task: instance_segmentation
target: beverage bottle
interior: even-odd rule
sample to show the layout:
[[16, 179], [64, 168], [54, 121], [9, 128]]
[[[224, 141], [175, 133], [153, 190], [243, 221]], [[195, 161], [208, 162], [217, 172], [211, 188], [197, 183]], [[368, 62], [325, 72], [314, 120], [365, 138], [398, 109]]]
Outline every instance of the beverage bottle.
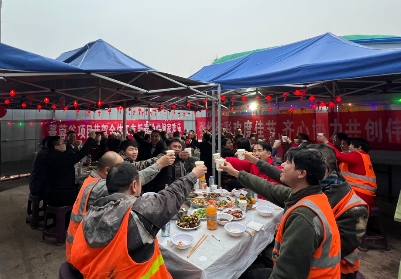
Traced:
[[207, 187], [206, 182], [206, 178], [204, 174], [199, 180], [199, 188], [202, 189], [206, 189]]
[[211, 204], [209, 204], [206, 208], [207, 230], [216, 230], [218, 226], [217, 219], [217, 209], [215, 205]]
[[86, 161], [87, 165], [90, 165], [92, 162], [92, 158], [90, 154], [88, 154], [87, 157]]
[[215, 176], [210, 176], [209, 179], [209, 188], [210, 186], [215, 184], [214, 177]]

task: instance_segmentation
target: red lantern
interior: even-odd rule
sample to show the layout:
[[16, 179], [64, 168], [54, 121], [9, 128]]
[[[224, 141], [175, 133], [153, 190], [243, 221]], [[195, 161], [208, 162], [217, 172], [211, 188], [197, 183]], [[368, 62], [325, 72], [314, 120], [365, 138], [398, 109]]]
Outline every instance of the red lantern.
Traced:
[[299, 90], [295, 90], [294, 93], [295, 96], [300, 96], [301, 95], [301, 91]]
[[303, 100], [303, 99], [306, 95], [306, 90], [302, 90], [301, 92], [300, 90], [300, 97], [301, 95], [300, 99]]
[[40, 113], [41, 108], [42, 110], [42, 105], [38, 104], [37, 107]]
[[208, 109], [206, 106], [204, 109], [207, 113]]
[[326, 107], [327, 106], [325, 102], [321, 102], [320, 107]]
[[138, 112], [141, 112], [141, 108], [138, 108]]
[[78, 109], [75, 110], [77, 114], [78, 113], [81, 111]]
[[6, 105], [9, 105], [10, 104], [10, 100], [6, 99], [5, 102]]
[[244, 96], [241, 98], [243, 102], [246, 102], [247, 101], [247, 97], [245, 96]]
[[260, 100], [260, 96], [259, 95], [255, 97], [256, 101], [259, 101]]
[[309, 98], [309, 99], [311, 102], [315, 100], [315, 98], [312, 94]]
[[44, 101], [46, 105], [50, 102], [49, 98], [45, 97], [44, 100]]
[[271, 107], [268, 109], [270, 110], [269, 111], [272, 115], [273, 108]]
[[101, 115], [101, 111], [99, 109], [98, 111], [98, 115], [100, 116]]
[[231, 107], [231, 111], [234, 112], [235, 111], [234, 107]]
[[10, 92], [10, 96], [13, 98], [16, 94], [15, 90], [11, 90]]
[[110, 108], [107, 110], [109, 114], [111, 113], [111, 109]]
[[315, 111], [317, 107], [316, 104], [312, 106], [312, 107]]
[[90, 110], [87, 110], [87, 111], [88, 116], [91, 112]]
[[176, 114], [176, 111], [174, 111], [173, 114]]
[[290, 108], [289, 111], [291, 113], [293, 113], [294, 109], [292, 108]]
[[97, 103], [98, 107], [100, 108], [102, 106], [103, 102], [99, 100]]
[[222, 95], [224, 96], [221, 96], [221, 101], [225, 102], [226, 100], [226, 96]]
[[268, 96], [267, 94], [266, 99], [268, 101], [269, 105], [270, 103], [272, 99], [272, 98], [269, 94]]
[[25, 102], [21, 104], [21, 105], [24, 110], [27, 106], [27, 105]]
[[284, 92], [283, 94], [284, 100], [285, 103], [286, 99], [289, 95], [289, 93], [288, 92]]
[[78, 106], [78, 102], [76, 101], [73, 102], [74, 107], [77, 107]]
[[243, 107], [241, 105], [239, 108], [240, 113], [241, 112], [242, 112]]
[[339, 95], [336, 99], [337, 102], [341, 102], [342, 99]]
[[206, 105], [208, 100], [206, 99], [205, 99], [203, 101]]
[[186, 112], [183, 112], [183, 116], [185, 117], [186, 116]]
[[153, 109], [153, 112], [157, 112], [157, 109]]
[[68, 107], [66, 106], [62, 109], [65, 111], [69, 110], [68, 109]]
[[54, 103], [51, 108], [54, 110], [56, 110], [57, 107]]
[[191, 104], [188, 102], [186, 106], [189, 108], [191, 107]]
[[173, 104], [172, 107], [174, 110], [177, 108], [176, 104]]

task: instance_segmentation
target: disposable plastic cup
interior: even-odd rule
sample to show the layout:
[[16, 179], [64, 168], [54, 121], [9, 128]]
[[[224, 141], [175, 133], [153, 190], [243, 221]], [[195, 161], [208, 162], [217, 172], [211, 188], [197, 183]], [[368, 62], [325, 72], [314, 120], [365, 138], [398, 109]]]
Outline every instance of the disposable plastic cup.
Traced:
[[238, 159], [243, 160], [244, 160], [244, 155], [243, 154], [245, 153], [245, 149], [238, 149], [237, 152], [238, 155]]
[[217, 171], [223, 171], [219, 168], [221, 165], [225, 165], [224, 164], [225, 159], [223, 158], [219, 158], [217, 159], [216, 160], [216, 167]]
[[204, 161], [195, 161], [195, 166], [199, 166], [204, 165]]

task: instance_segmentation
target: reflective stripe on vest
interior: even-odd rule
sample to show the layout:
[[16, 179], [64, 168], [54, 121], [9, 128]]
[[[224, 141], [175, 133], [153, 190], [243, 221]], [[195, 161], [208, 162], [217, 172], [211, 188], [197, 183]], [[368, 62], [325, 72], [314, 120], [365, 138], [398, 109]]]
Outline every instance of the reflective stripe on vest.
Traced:
[[81, 197], [77, 214], [74, 214], [74, 212], [71, 213], [71, 215], [70, 219], [75, 222], [78, 223], [79, 223], [82, 221], [84, 213], [86, 212], [87, 203], [90, 193], [95, 186], [97, 185], [100, 180], [100, 179], [97, 181], [92, 182], [87, 186], [85, 187], [84, 192]]
[[146, 274], [139, 278], [142, 279], [148, 279], [153, 275], [159, 270], [160, 266], [164, 264], [164, 260], [161, 254], [155, 259], [155, 260], [152, 264], [149, 270]]
[[72, 244], [74, 240], [74, 236], [71, 236], [71, 235], [67, 233], [66, 236], [66, 241], [70, 243], [71, 244]]
[[305, 205], [313, 210], [320, 218], [323, 224], [326, 236], [325, 237], [325, 241], [321, 244], [322, 250], [322, 256], [318, 258], [313, 257], [312, 262], [312, 267], [319, 268], [331, 268], [336, 266], [339, 262], [341, 257], [340, 253], [331, 257], [329, 256], [331, 248], [332, 242], [332, 234], [330, 226], [324, 214], [316, 204], [309, 200], [305, 200], [298, 204], [301, 205]]
[[376, 187], [368, 186], [364, 184], [355, 183], [351, 182], [349, 182], [349, 184], [351, 187], [355, 187], [363, 189], [370, 191], [375, 192], [377, 188]]

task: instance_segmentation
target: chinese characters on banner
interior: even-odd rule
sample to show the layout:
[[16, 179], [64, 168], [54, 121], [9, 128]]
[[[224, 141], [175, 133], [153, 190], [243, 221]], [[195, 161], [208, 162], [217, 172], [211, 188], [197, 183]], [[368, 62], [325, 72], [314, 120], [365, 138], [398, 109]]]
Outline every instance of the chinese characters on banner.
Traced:
[[[339, 132], [343, 132], [350, 137], [361, 137], [367, 139], [370, 143], [372, 149], [381, 150], [399, 150], [401, 142], [401, 111], [392, 111], [349, 112], [343, 112], [337, 113], [333, 112], [325, 113], [286, 114], [255, 116], [222, 116], [222, 128], [226, 128], [227, 131], [233, 133], [239, 127], [247, 138], [252, 133], [256, 133], [259, 139], [264, 139], [269, 138], [270, 132], [274, 132], [277, 139], [281, 135], [287, 135], [292, 139], [299, 133], [304, 133], [309, 135], [310, 139], [314, 140], [317, 133], [323, 132], [328, 138]], [[204, 129], [211, 131], [212, 124], [211, 118], [201, 117], [196, 119], [197, 134], [202, 135]]]
[[[72, 121], [56, 121], [44, 122], [42, 128], [42, 133], [43, 137], [48, 136], [59, 136], [65, 140], [68, 131], [73, 130], [77, 133], [77, 140], [81, 140], [85, 141], [87, 139], [89, 131], [107, 131], [108, 134], [118, 131], [123, 131], [122, 120], [76, 120]], [[132, 128], [136, 132], [143, 130], [147, 133], [149, 130], [149, 126], [153, 126], [155, 130], [161, 129], [167, 132], [173, 132], [177, 131], [182, 132], [184, 129], [184, 120], [179, 120], [127, 120], [127, 124], [126, 129]]]

